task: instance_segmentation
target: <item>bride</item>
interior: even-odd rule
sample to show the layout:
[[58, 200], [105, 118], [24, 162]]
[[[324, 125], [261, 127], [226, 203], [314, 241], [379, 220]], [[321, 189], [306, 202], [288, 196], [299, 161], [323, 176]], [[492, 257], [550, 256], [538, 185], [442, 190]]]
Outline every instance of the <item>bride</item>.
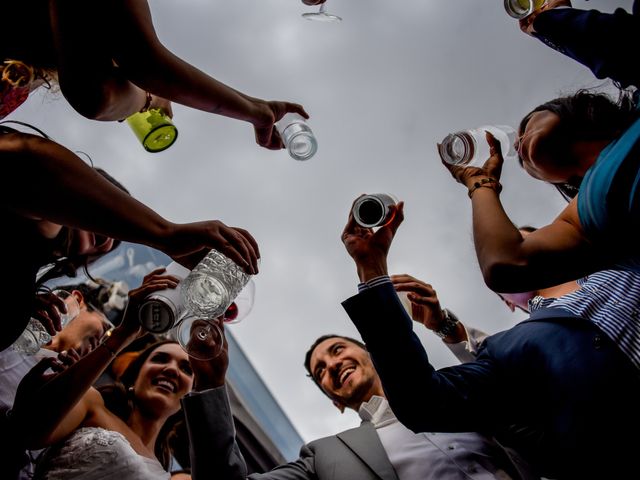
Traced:
[[[176, 342], [168, 341], [156, 343], [144, 350], [130, 365], [119, 379], [121, 383], [100, 392], [91, 386], [116, 355], [141, 333], [137, 315], [139, 302], [151, 292], [178, 286], [176, 277], [160, 274], [163, 270], [156, 270], [147, 276], [140, 287], [131, 291], [129, 307], [121, 325], [115, 328], [111, 336], [90, 353], [44, 383], [38, 390], [36, 395], [21, 395], [19, 390], [11, 417], [21, 429], [31, 447], [51, 446], [37, 466], [35, 478], [45, 480], [95, 480], [99, 479], [140, 480], [170, 479], [170, 475], [167, 471], [171, 458], [166, 439], [171, 432], [171, 417], [180, 411], [180, 400], [193, 387], [193, 372], [187, 355]], [[47, 398], [46, 408], [36, 404]]]

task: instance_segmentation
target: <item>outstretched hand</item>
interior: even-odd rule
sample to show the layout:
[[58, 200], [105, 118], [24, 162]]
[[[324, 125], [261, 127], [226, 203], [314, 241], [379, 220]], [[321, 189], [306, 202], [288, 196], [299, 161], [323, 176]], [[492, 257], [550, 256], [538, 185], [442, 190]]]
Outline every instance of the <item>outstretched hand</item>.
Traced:
[[176, 225], [164, 244], [168, 245], [163, 251], [168, 254], [177, 262], [191, 270], [211, 249], [215, 249], [222, 253], [232, 260], [249, 274], [258, 274], [258, 260], [260, 256], [258, 244], [249, 232], [241, 228], [229, 227], [219, 221], [215, 220]]
[[449, 164], [442, 159], [442, 164], [446, 167], [457, 182], [470, 188], [478, 177], [488, 177], [499, 181], [504, 160], [502, 155], [500, 142], [490, 133], [486, 131], [486, 139], [490, 149], [490, 156], [484, 164], [482, 168], [476, 167], [467, 167]]
[[253, 123], [255, 132], [256, 143], [265, 148], [273, 150], [278, 150], [285, 147], [279, 133], [275, 127], [275, 123], [279, 121], [286, 113], [297, 113], [306, 119], [310, 118], [303, 106], [299, 104], [279, 101], [266, 101], [262, 104], [261, 113]]
[[400, 202], [389, 207], [391, 219], [387, 224], [380, 227], [375, 231], [371, 228], [366, 228], [358, 225], [350, 209], [348, 221], [342, 233], [341, 238], [346, 249], [355, 262], [361, 282], [367, 281], [378, 276], [387, 275], [387, 255], [396, 232], [404, 218], [403, 208], [405, 202]]

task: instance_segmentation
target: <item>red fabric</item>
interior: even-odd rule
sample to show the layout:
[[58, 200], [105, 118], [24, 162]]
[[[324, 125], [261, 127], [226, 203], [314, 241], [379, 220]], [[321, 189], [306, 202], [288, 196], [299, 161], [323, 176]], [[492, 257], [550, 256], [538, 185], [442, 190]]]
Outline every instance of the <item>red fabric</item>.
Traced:
[[6, 84], [0, 90], [0, 119], [5, 117], [18, 108], [21, 104], [25, 102], [28, 97], [30, 90], [30, 86], [13, 87], [13, 86]]

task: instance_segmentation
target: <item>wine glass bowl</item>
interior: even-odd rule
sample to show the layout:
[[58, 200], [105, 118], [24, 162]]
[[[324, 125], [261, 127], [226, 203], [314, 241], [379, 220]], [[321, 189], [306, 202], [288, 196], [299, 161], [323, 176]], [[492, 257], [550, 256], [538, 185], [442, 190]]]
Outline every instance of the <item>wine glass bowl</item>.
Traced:
[[308, 20], [321, 22], [332, 23], [336, 23], [342, 21], [342, 18], [336, 15], [330, 14], [326, 12], [326, 3], [322, 3], [318, 12], [309, 12], [302, 14], [302, 17]]
[[194, 315], [188, 315], [181, 320], [173, 330], [173, 336], [189, 356], [201, 360], [208, 360], [216, 357], [223, 351], [224, 335], [222, 329], [219, 325], [217, 320], [204, 319]]

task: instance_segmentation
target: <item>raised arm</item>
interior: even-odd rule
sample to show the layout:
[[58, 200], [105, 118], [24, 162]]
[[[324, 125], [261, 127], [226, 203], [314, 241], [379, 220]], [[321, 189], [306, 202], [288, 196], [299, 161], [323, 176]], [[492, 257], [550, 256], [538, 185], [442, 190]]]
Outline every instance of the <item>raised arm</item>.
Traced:
[[73, 107], [86, 117], [102, 120], [118, 120], [140, 110], [145, 103], [145, 91], [189, 107], [249, 122], [254, 125], [257, 142], [262, 146], [273, 149], [282, 147], [279, 136], [273, 134], [273, 124], [288, 112], [296, 112], [308, 117], [302, 106], [293, 103], [263, 100], [246, 95], [222, 83], [181, 59], [166, 48], [156, 36], [147, 0], [116, 0], [109, 2], [108, 7], [103, 4], [78, 0], [52, 0], [50, 4], [51, 20], [57, 54], [61, 89]]
[[474, 241], [479, 264], [485, 281], [492, 290], [505, 293], [530, 291], [566, 282], [604, 268], [609, 261], [591, 245], [580, 227], [575, 198], [551, 224], [523, 237], [516, 226], [510, 220], [503, 207], [499, 197], [501, 187], [499, 182], [503, 161], [499, 142], [487, 133], [491, 156], [482, 168], [453, 166], [443, 163], [457, 181], [466, 186], [471, 195]]
[[414, 431], [483, 431], [491, 428], [491, 423], [495, 418], [496, 406], [490, 397], [496, 390], [497, 379], [494, 372], [485, 360], [470, 363], [436, 371], [429, 361], [427, 353], [412, 329], [412, 322], [400, 302], [390, 281], [385, 282], [379, 277], [387, 275], [387, 254], [396, 231], [403, 219], [403, 204], [399, 202], [393, 221], [376, 231], [358, 226], [351, 215], [342, 235], [342, 240], [348, 253], [354, 259], [361, 283], [377, 279], [375, 286], [371, 286], [343, 302], [343, 306], [361, 335], [373, 360], [377, 372], [380, 376], [385, 394], [389, 401], [392, 409], [402, 423]]
[[241, 229], [230, 228], [218, 221], [177, 224], [166, 220], [157, 213], [111, 183], [84, 162], [74, 153], [52, 141], [28, 134], [14, 133], [4, 134], [0, 156], [6, 177], [12, 179], [17, 188], [5, 188], [0, 194], [0, 206], [35, 219], [44, 219], [55, 223], [98, 233], [119, 239], [147, 245], [159, 249], [183, 263], [189, 254], [198, 254], [207, 249], [217, 248], [251, 273], [257, 272], [257, 259], [259, 255], [256, 242], [249, 233]]
[[583, 10], [572, 8], [553, 8], [557, 7], [572, 6], [569, 0], [549, 0], [549, 7], [528, 17], [521, 22], [521, 28], [526, 32], [538, 38], [546, 44], [589, 68], [597, 78], [609, 78], [620, 83], [623, 87], [640, 86], [640, 70], [634, 62], [629, 61], [628, 52], [637, 50], [640, 45], [640, 2], [635, 0], [632, 14], [620, 8], [613, 13], [603, 13], [596, 10]]

